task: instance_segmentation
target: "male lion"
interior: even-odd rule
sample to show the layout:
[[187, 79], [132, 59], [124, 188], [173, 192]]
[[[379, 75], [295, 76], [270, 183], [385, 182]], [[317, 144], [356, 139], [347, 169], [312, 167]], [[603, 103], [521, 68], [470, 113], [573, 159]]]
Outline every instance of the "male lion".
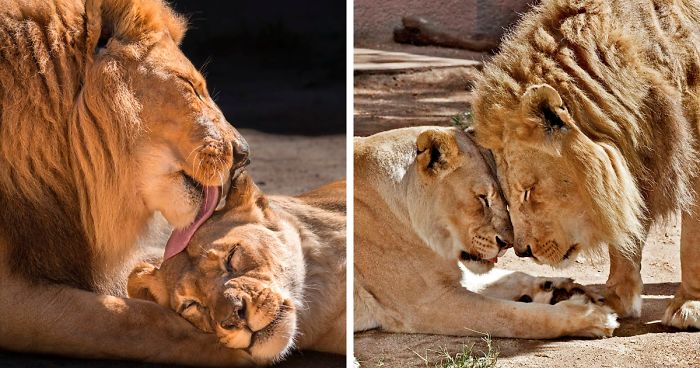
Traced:
[[623, 317], [639, 317], [641, 312], [641, 250], [651, 223], [682, 210], [681, 262], [682, 284], [666, 311], [662, 322], [679, 328], [700, 327], [700, 223], [698, 199], [692, 195], [700, 189], [696, 152], [700, 105], [700, 4], [694, 1], [642, 0], [617, 1], [589, 0], [545, 0], [528, 14], [502, 44], [500, 53], [489, 62], [476, 85], [474, 105], [476, 141], [494, 153], [498, 169], [498, 178], [507, 198], [514, 227], [516, 254], [535, 258], [538, 262], [555, 265], [574, 259], [579, 252], [608, 244], [611, 262], [606, 301]]
[[256, 364], [266, 364], [282, 359], [292, 347], [345, 354], [345, 277], [346, 273], [345, 198], [345, 181], [333, 183], [297, 197], [264, 196], [248, 175], [243, 174], [234, 181], [225, 206], [200, 228], [185, 251], [158, 266], [144, 262], [131, 271], [128, 287], [129, 296], [152, 300], [176, 311], [200, 329], [217, 335], [221, 344], [229, 348], [244, 349]]
[[[600, 297], [567, 279], [536, 278], [522, 273], [498, 274], [484, 285], [475, 276], [467, 277], [466, 285], [471, 291], [461, 285], [460, 260], [471, 272], [482, 273], [491, 270], [498, 256], [504, 253], [512, 239], [512, 235], [505, 202], [495, 179], [477, 147], [465, 133], [455, 128], [421, 127], [394, 130], [355, 140], [354, 151], [355, 250], [354, 331], [378, 328], [392, 332], [473, 335], [480, 332], [502, 337], [535, 338], [553, 338], [561, 336], [609, 337], [617, 326], [615, 314], [607, 307], [596, 304]], [[528, 304], [516, 300], [541, 302]]]
[[247, 144], [228, 123], [207, 92], [204, 80], [178, 48], [185, 28], [183, 20], [159, 0], [73, 0], [35, 1], [1, 0], [0, 9], [0, 223], [0, 348], [16, 351], [50, 353], [93, 358], [124, 358], [176, 363], [222, 364], [237, 360], [238, 353], [218, 347], [215, 339], [202, 333], [168, 309], [149, 302], [125, 299], [107, 295], [125, 295], [125, 275], [120, 274], [131, 257], [138, 237], [145, 233], [149, 220], [157, 210], [175, 227], [187, 232], [194, 217], [218, 203], [219, 186], [229, 177], [229, 172], [247, 162]]

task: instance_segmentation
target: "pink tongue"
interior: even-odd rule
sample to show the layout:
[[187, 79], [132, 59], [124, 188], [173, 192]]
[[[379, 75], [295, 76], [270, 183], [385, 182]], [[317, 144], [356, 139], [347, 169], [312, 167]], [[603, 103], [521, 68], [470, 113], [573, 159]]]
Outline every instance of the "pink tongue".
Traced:
[[216, 186], [208, 186], [204, 188], [204, 194], [203, 203], [193, 223], [182, 229], [174, 229], [166, 244], [164, 254], [164, 261], [183, 251], [187, 246], [196, 231], [213, 213], [220, 199], [220, 187]]
[[497, 264], [498, 258], [496, 257], [493, 258], [488, 260], [490, 262], [495, 264], [496, 262]]

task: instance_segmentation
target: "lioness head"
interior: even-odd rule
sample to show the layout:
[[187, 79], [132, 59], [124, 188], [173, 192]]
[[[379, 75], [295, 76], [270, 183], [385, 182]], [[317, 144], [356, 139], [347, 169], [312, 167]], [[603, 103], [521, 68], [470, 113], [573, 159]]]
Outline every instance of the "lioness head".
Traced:
[[[86, 106], [77, 113], [104, 123], [103, 129], [111, 129], [121, 135], [122, 140], [103, 144], [127, 144], [132, 163], [130, 176], [136, 176], [136, 189], [149, 211], [160, 211], [169, 222], [177, 227], [183, 227], [191, 223], [205, 202], [218, 200], [206, 198], [204, 188], [208, 186], [222, 186], [227, 182], [233, 169], [247, 163], [248, 145], [226, 119], [208, 93], [205, 80], [178, 47], [185, 31], [185, 21], [159, 0], [130, 1], [96, 0], [87, 2], [88, 52], [87, 81], [81, 94]], [[116, 159], [103, 154], [90, 159]]]
[[420, 237], [438, 253], [449, 259], [459, 258], [472, 272], [484, 272], [490, 270], [497, 259], [512, 243], [512, 231], [505, 202], [497, 182], [486, 161], [485, 152], [481, 152], [468, 135], [456, 128], [435, 128], [423, 131], [416, 139], [415, 180], [409, 181], [407, 205], [413, 227]]
[[154, 301], [177, 312], [201, 330], [217, 334], [222, 344], [230, 348], [245, 349], [258, 364], [265, 364], [283, 357], [292, 346], [297, 324], [296, 310], [299, 306], [304, 274], [304, 261], [300, 246], [300, 240], [276, 221], [265, 199], [248, 176], [243, 173], [235, 182], [227, 199], [226, 206], [200, 228], [185, 251], [166, 261], [158, 268], [154, 265], [144, 262], [132, 271], [128, 284], [129, 295]]
[[474, 105], [476, 121], [475, 129], [478, 142], [493, 151], [497, 162], [499, 180], [506, 195], [515, 232], [515, 251], [517, 255], [534, 257], [539, 262], [554, 265], [573, 259], [582, 249], [608, 242], [624, 249], [627, 242], [640, 232], [640, 220], [644, 206], [627, 162], [617, 146], [600, 134], [600, 141], [595, 142], [583, 133], [574, 116], [596, 115], [595, 111], [582, 111], [572, 114], [557, 90], [548, 84], [533, 84], [515, 99], [508, 93], [496, 93], [489, 83], [496, 83], [492, 78], [477, 88], [477, 99]]

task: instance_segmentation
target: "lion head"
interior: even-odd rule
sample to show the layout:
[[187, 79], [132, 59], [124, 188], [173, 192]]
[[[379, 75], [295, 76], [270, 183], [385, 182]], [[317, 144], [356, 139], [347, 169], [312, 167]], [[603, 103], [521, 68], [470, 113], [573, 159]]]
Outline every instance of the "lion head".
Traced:
[[[1, 37], [24, 37], [12, 51], [26, 56], [3, 60], [1, 65], [3, 122], [10, 118], [15, 129], [1, 132], [18, 143], [14, 150], [3, 150], [1, 160], [14, 163], [11, 169], [0, 169], [0, 179], [3, 184], [2, 201], [10, 214], [2, 222], [4, 227], [41, 229], [36, 232], [14, 231], [9, 243], [16, 255], [12, 268], [31, 277], [42, 277], [92, 288], [97, 280], [86, 263], [105, 268], [115, 267], [133, 245], [152, 214], [158, 211], [176, 228], [187, 227], [208, 204], [217, 203], [219, 190], [204, 190], [224, 185], [233, 170], [247, 163], [248, 144], [227, 121], [208, 93], [203, 78], [178, 47], [185, 30], [185, 22], [161, 1], [94, 0], [63, 7], [53, 7], [41, 2], [22, 4], [22, 11], [2, 13]], [[65, 254], [81, 254], [81, 260], [73, 264], [71, 259], [42, 263], [41, 249], [72, 249]], [[28, 55], [34, 55], [41, 63], [24, 63]]]
[[[11, 253], [10, 268], [32, 279], [43, 278], [91, 289], [104, 281], [104, 272], [116, 269], [133, 247], [154, 213], [159, 212], [176, 228], [185, 228], [209, 205], [218, 201], [219, 187], [227, 183], [231, 171], [247, 163], [248, 147], [245, 141], [227, 121], [208, 93], [204, 79], [178, 47], [185, 31], [185, 22], [161, 0], [90, 0], [67, 2], [59, 6], [51, 2], [12, 2], [0, 13], [0, 38], [7, 41], [6, 51], [13, 56], [0, 58], [1, 135], [4, 142], [15, 142], [0, 149], [0, 202], [6, 210], [0, 213], [0, 226]], [[50, 262], [46, 260], [47, 252], [55, 256]]]
[[99, 120], [108, 119], [116, 114], [125, 118], [120, 129], [131, 136], [131, 151], [137, 177], [137, 189], [149, 211], [160, 211], [168, 221], [176, 227], [183, 227], [191, 223], [205, 200], [205, 186], [222, 186], [228, 181], [230, 169], [244, 164], [248, 154], [247, 143], [228, 122], [209, 94], [204, 79], [178, 47], [185, 30], [183, 20], [160, 1], [103, 1], [95, 21], [100, 25], [93, 33], [94, 55], [87, 71], [87, 86], [97, 86], [99, 90], [86, 88], [83, 92], [87, 113]]
[[298, 237], [288, 236], [285, 228], [279, 228], [265, 198], [245, 173], [235, 180], [225, 206], [198, 230], [187, 250], [164, 262], [158, 270], [154, 264], [144, 263], [134, 269], [129, 277], [128, 288], [130, 296], [149, 299], [174, 310], [201, 330], [217, 334], [221, 343], [230, 348], [245, 349], [258, 364], [266, 364], [281, 358], [291, 349], [297, 330], [297, 310], [300, 306], [304, 275], [304, 261]]
[[[595, 143], [580, 131], [556, 90], [548, 85], [532, 85], [523, 95], [517, 111], [504, 115], [508, 121], [504, 123], [503, 144], [499, 146], [486, 145], [494, 151], [499, 172], [499, 179], [508, 200], [509, 208], [515, 231], [515, 252], [520, 256], [530, 256], [543, 263], [557, 265], [574, 259], [579, 252], [589, 246], [608, 241], [612, 229], [627, 234], [639, 229], [623, 229], [622, 224], [630, 224], [639, 227], [639, 217], [643, 208], [641, 197], [625, 161], [620, 159], [620, 152], [614, 145]], [[480, 116], [478, 121], [495, 121], [485, 116]], [[611, 188], [623, 188], [624, 193], [616, 191], [610, 192]], [[601, 197], [611, 202], [601, 202]], [[480, 128], [476, 125], [477, 137]], [[603, 205], [596, 209], [595, 204]]]
[[[385, 201], [399, 213], [398, 217], [407, 220], [411, 229], [435, 252], [448, 259], [458, 259], [474, 272], [484, 272], [490, 269], [497, 259], [512, 243], [512, 231], [505, 201], [487, 160], [486, 152], [480, 151], [467, 134], [457, 128], [425, 127], [400, 129], [377, 134], [367, 138], [356, 148], [356, 162], [362, 165], [363, 158], [358, 157], [366, 149], [373, 150], [371, 161], [376, 161], [383, 171], [388, 169], [389, 186], [381, 185]], [[398, 158], [402, 162], [389, 162]], [[401, 147], [389, 148], [393, 144]]]
[[499, 179], [507, 199], [514, 228], [516, 253], [550, 265], [557, 265], [572, 259], [582, 250], [592, 250], [605, 243], [629, 255], [640, 251], [650, 219], [666, 216], [691, 202], [690, 177], [695, 170], [695, 153], [691, 131], [681, 106], [682, 96], [665, 80], [666, 76], [650, 68], [644, 55], [648, 54], [646, 37], [633, 32], [617, 19], [612, 7], [625, 7], [621, 4], [597, 1], [592, 3], [564, 2], [545, 2], [528, 14], [504, 42], [499, 53], [486, 66], [475, 87], [474, 108], [476, 141], [494, 153]]

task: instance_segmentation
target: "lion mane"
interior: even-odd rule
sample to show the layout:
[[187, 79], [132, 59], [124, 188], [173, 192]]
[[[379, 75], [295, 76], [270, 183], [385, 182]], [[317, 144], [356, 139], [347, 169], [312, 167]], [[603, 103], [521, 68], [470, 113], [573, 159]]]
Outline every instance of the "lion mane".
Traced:
[[[128, 180], [128, 167], [134, 140], [143, 128], [139, 119], [140, 103], [129, 90], [129, 78], [123, 72], [122, 64], [139, 59], [164, 31], [179, 42], [185, 32], [185, 22], [160, 0], [149, 0], [137, 2], [88, 0], [87, 2], [65, 0], [41, 2], [3, 1], [0, 17], [0, 44], [12, 46], [0, 48], [0, 226], [0, 237], [11, 272], [32, 280], [46, 280], [95, 291], [103, 281], [99, 278], [122, 259], [135, 242], [147, 219], [130, 214], [128, 210], [135, 197], [123, 184]], [[93, 58], [104, 48], [125, 40], [131, 41], [118, 58], [110, 58], [99, 63]]]
[[579, 178], [590, 195], [593, 210], [610, 244], [629, 254], [639, 252], [651, 220], [663, 218], [680, 209], [687, 209], [693, 197], [690, 181], [696, 171], [695, 128], [688, 122], [698, 122], [699, 107], [695, 99], [698, 93], [700, 65], [699, 39], [692, 32], [700, 21], [700, 7], [689, 2], [681, 6], [655, 1], [550, 0], [543, 2], [526, 15], [504, 40], [500, 51], [485, 67], [475, 86], [474, 114], [477, 141], [488, 148], [499, 150], [509, 143], [504, 140], [504, 130], [518, 127], [523, 96], [530, 86], [546, 84], [556, 89], [578, 128], [588, 139], [561, 148], [560, 155], [567, 156], [579, 166]]

